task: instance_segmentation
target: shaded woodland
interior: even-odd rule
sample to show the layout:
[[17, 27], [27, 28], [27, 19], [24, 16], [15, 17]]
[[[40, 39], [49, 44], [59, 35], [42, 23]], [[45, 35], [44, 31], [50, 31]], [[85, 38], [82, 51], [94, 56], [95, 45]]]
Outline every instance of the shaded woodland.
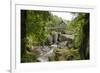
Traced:
[[89, 20], [90, 14], [88, 13], [70, 12], [74, 17], [71, 21], [63, 19], [62, 18], [52, 14], [50, 11], [45, 11], [27, 10], [22, 10], [20, 11], [21, 15], [21, 34], [21, 63], [34, 62], [40, 62], [57, 61], [64, 61], [81, 60], [88, 60], [90, 59], [89, 36]]

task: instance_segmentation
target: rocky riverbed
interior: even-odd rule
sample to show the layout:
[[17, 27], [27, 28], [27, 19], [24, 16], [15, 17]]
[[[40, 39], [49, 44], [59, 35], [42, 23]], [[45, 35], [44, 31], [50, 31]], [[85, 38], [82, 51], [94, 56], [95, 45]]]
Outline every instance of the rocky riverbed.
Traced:
[[74, 36], [73, 35], [61, 34], [60, 32], [60, 34], [56, 32], [52, 34], [53, 35], [48, 36], [48, 40], [49, 41], [45, 42], [45, 44], [41, 46], [37, 45], [39, 46], [34, 46], [34, 44], [31, 48], [31, 51], [29, 52], [33, 53], [37, 53], [35, 54], [39, 56], [37, 56], [37, 61], [40, 62], [54, 61], [63, 60], [67, 60], [72, 59], [76, 56], [72, 55], [72, 52], [76, 52], [74, 53], [78, 52], [78, 50], [76, 51], [73, 49], [74, 50], [70, 49], [73, 48], [73, 42]]

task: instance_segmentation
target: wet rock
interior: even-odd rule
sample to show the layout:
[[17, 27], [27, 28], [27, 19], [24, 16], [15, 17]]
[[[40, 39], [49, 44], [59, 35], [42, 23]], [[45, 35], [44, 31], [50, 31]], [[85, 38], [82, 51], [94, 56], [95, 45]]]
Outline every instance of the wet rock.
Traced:
[[47, 46], [43, 46], [41, 49], [43, 50], [41, 51], [47, 52], [51, 49]]
[[53, 44], [53, 37], [50, 35], [49, 35], [46, 42], [44, 43], [47, 45], [49, 45]]
[[58, 33], [56, 32], [52, 32], [53, 40], [53, 44], [57, 44], [58, 40]]
[[67, 47], [67, 45], [68, 41], [62, 41], [64, 42], [59, 42], [57, 47], [59, 48], [63, 48]]

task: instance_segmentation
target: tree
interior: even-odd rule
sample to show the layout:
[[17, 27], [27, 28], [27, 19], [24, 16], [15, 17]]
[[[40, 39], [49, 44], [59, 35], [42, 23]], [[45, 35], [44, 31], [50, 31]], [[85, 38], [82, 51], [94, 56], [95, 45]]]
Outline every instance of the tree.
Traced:
[[[28, 40], [30, 39], [31, 40], [31, 43], [39, 43], [40, 45], [43, 41], [45, 41], [46, 38], [47, 38], [48, 35], [48, 30], [47, 27], [48, 27], [48, 23], [47, 23], [50, 20], [50, 16], [52, 15], [48, 11], [33, 11], [33, 10], [29, 10], [29, 11], [27, 11], [27, 19], [26, 19], [26, 32], [28, 33], [26, 34], [26, 38], [28, 38]], [[28, 42], [28, 41], [27, 42]], [[40, 43], [39, 42], [40, 42]]]
[[89, 59], [89, 14], [90, 13], [84, 15], [84, 22], [85, 22], [82, 28], [83, 34], [81, 42], [80, 51], [81, 60], [82, 59]]
[[81, 59], [89, 59], [89, 13], [72, 13], [76, 15], [76, 17], [71, 21], [69, 23], [67, 28], [69, 29], [67, 30], [74, 30], [74, 37], [75, 35], [74, 43], [74, 47], [78, 49], [79, 49]]

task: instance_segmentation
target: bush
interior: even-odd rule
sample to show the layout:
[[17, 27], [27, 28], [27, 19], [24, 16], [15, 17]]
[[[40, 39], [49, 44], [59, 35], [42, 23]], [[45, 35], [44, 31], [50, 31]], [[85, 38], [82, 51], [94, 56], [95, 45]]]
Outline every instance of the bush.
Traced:
[[24, 54], [22, 57], [21, 61], [22, 63], [29, 62], [37, 62], [37, 55], [35, 54]]

